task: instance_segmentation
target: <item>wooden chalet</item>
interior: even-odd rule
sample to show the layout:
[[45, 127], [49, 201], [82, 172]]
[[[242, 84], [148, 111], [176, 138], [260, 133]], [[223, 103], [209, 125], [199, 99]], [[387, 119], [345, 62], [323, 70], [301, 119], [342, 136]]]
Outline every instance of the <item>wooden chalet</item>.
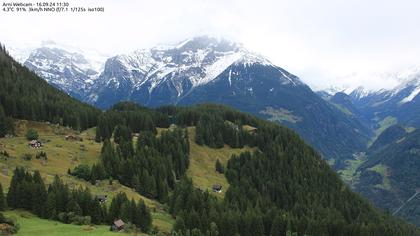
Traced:
[[125, 223], [120, 219], [116, 220], [115, 220], [112, 225], [111, 227], [112, 231], [120, 231], [124, 229]]

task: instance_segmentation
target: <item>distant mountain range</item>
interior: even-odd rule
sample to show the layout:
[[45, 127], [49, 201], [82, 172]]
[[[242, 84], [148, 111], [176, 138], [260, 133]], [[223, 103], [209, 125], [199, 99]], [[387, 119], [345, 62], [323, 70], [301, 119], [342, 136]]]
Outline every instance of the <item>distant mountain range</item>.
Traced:
[[258, 54], [251, 52], [238, 43], [206, 36], [202, 36], [186, 40], [176, 45], [137, 50], [131, 53], [118, 55], [106, 59], [101, 67], [94, 67], [85, 54], [52, 45], [33, 49], [23, 63], [50, 83], [82, 101], [87, 102], [103, 109], [107, 108], [120, 101], [130, 100], [152, 107], [170, 104], [186, 105], [197, 103], [216, 103], [225, 104], [293, 128], [328, 159], [337, 160], [350, 157], [353, 153], [364, 149], [367, 142], [373, 133], [355, 118], [345, 113], [319, 96], [297, 77]]
[[396, 87], [390, 90], [382, 90], [372, 93], [368, 93], [361, 89], [356, 90], [349, 94], [355, 107], [356, 107], [367, 117], [374, 122], [392, 118], [395, 119], [395, 123], [399, 123], [408, 126], [420, 127], [420, 72], [409, 77]]
[[376, 206], [387, 209], [394, 214], [405, 218], [417, 225], [420, 225], [420, 196], [417, 195], [420, 193], [420, 172], [418, 171], [420, 167], [420, 129], [408, 131], [399, 125], [393, 125], [384, 131], [367, 151], [367, 156], [366, 160], [357, 170], [359, 177], [358, 183], [354, 186], [356, 190], [373, 201]]
[[394, 214], [404, 218], [415, 224], [420, 225], [420, 171], [420, 117], [420, 71], [414, 71], [401, 80], [400, 84], [392, 89], [375, 91], [369, 91], [361, 87], [347, 93], [341, 92], [330, 94], [326, 91], [318, 92], [322, 97], [348, 114], [356, 118], [375, 133], [368, 147], [354, 159], [347, 160], [344, 165], [340, 165], [339, 170], [356, 190], [369, 199], [377, 206], [387, 210]]

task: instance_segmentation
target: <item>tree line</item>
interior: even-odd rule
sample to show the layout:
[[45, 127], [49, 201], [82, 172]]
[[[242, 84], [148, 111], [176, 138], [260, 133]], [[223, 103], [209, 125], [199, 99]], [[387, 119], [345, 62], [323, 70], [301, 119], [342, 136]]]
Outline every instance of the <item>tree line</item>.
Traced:
[[118, 193], [113, 199], [108, 208], [106, 204], [101, 204], [96, 196], [93, 196], [88, 188], [71, 189], [56, 175], [52, 183], [47, 188], [38, 170], [31, 173], [22, 168], [15, 168], [8, 192], [5, 198], [2, 190], [0, 194], [0, 210], [4, 210], [7, 206], [12, 209], [24, 209], [30, 211], [40, 217], [60, 221], [64, 223], [83, 224], [112, 224], [114, 220], [121, 219], [126, 222], [130, 222], [144, 232], [150, 231], [152, 221], [150, 211], [142, 200], [137, 202], [133, 200], [129, 200], [124, 193]]
[[[151, 117], [160, 117], [156, 123], [165, 126], [169, 126], [168, 122], [169, 118], [164, 114], [149, 110], [130, 103], [125, 103], [114, 106], [110, 111], [101, 115], [97, 132], [97, 136], [99, 140], [103, 140], [103, 144], [100, 158], [100, 162], [94, 165], [90, 168], [86, 166], [79, 166], [69, 173], [94, 183], [97, 180], [112, 178], [118, 180], [125, 185], [131, 187], [144, 196], [166, 202], [170, 191], [175, 185], [175, 181], [184, 175], [189, 165], [189, 149], [188, 134], [186, 129], [175, 127], [166, 131], [162, 131], [158, 136], [155, 125]], [[136, 142], [133, 142], [134, 131], [138, 132]]]
[[[123, 183], [136, 189], [142, 194], [168, 203], [170, 212], [176, 219], [173, 235], [309, 235], [420, 235], [417, 229], [375, 209], [365, 200], [350, 190], [339, 178], [317, 152], [303, 142], [301, 138], [289, 129], [249, 116], [221, 106], [207, 104], [190, 107], [162, 107], [152, 111], [143, 112], [143, 116], [152, 117], [151, 113], [158, 112], [165, 127], [173, 123], [179, 128], [159, 134], [156, 129], [159, 125], [139, 127], [138, 142], [134, 145], [130, 134], [134, 126], [128, 125], [129, 113], [133, 114], [145, 108], [136, 108], [126, 103], [119, 111], [113, 111], [112, 119], [121, 120], [110, 125], [108, 137], [113, 137], [114, 142], [105, 138], [99, 165], [103, 165], [107, 175], [118, 179]], [[230, 185], [223, 201], [208, 193], [195, 188], [191, 180], [184, 176], [188, 161], [188, 134], [185, 128], [189, 126], [196, 126], [196, 143], [220, 149], [224, 145], [235, 147], [251, 146], [258, 150], [253, 153], [247, 152], [231, 158], [224, 172]], [[168, 187], [161, 188], [159, 183], [163, 172]], [[243, 125], [248, 125], [256, 128], [256, 132], [251, 133], [243, 129]], [[173, 159], [177, 151], [184, 158]], [[123, 112], [123, 116], [116, 118], [119, 112]], [[164, 145], [159, 145], [163, 140], [167, 140]], [[129, 112], [124, 111], [127, 107], [131, 107]], [[168, 149], [171, 145], [179, 148]], [[150, 176], [154, 176], [154, 181], [150, 181]]]
[[[255, 152], [245, 152], [237, 156], [235, 155], [229, 160], [224, 173], [230, 185], [222, 202], [208, 193], [195, 188], [191, 180], [185, 178], [177, 184], [169, 201], [170, 213], [176, 217], [174, 230], [177, 235], [240, 235], [244, 236], [259, 235], [420, 235], [419, 230], [415, 227], [377, 210], [357, 194], [351, 191], [315, 150], [305, 144], [303, 140], [291, 130], [271, 123], [254, 119], [219, 106], [202, 105], [195, 108], [178, 108], [166, 111], [182, 118], [178, 124], [202, 126], [196, 133], [206, 140], [223, 140], [223, 144], [233, 145], [223, 135], [225, 124], [239, 130], [231, 124], [248, 124], [258, 128], [256, 132], [246, 138], [244, 144], [258, 148]], [[217, 147], [221, 147], [205, 141], [201, 144]], [[212, 132], [215, 128], [219, 132]]]
[[112, 138], [114, 132], [117, 125], [121, 125], [130, 129], [130, 131], [134, 133], [138, 133], [141, 131], [148, 131], [156, 133], [156, 127], [166, 128], [170, 126], [170, 121], [169, 117], [161, 113], [154, 110], [143, 107], [131, 102], [123, 102], [116, 104], [107, 111], [102, 114], [98, 117], [98, 123], [96, 131], [96, 135], [95, 139], [97, 142]]

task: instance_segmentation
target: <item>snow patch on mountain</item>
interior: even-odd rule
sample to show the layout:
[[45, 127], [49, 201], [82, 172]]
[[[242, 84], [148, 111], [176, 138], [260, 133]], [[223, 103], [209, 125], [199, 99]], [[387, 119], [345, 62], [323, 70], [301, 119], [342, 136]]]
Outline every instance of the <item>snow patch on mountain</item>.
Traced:
[[[102, 94], [112, 95], [117, 99], [128, 99], [132, 96], [138, 98], [150, 97], [154, 91], [170, 93], [171, 97], [177, 96], [182, 97], [188, 94], [198, 87], [203, 86], [214, 81], [227, 70], [229, 70], [229, 85], [231, 86], [234, 80], [245, 79], [242, 75], [254, 66], [266, 66], [279, 71], [279, 79], [281, 83], [293, 86], [304, 84], [299, 78], [274, 65], [266, 58], [256, 53], [247, 50], [240, 44], [220, 38], [205, 36], [194, 37], [173, 45], [166, 45], [145, 49], [136, 50], [132, 52], [105, 58], [102, 54], [91, 51], [84, 50], [50, 41], [44, 41], [41, 46], [33, 49], [24, 64], [50, 83], [77, 98], [93, 103], [101, 99]], [[114, 90], [119, 92], [109, 93]]]
[[[147, 89], [150, 93], [161, 84], [167, 82], [171, 84], [177, 91], [179, 97], [185, 92], [185, 79], [190, 83], [190, 91], [196, 87], [206, 85], [214, 80], [227, 69], [232, 65], [243, 65], [245, 68], [255, 64], [266, 66], [275, 66], [264, 57], [248, 51], [238, 44], [229, 41], [204, 36], [186, 40], [178, 44], [171, 46], [160, 46], [149, 49], [141, 49], [128, 54], [118, 55], [109, 59], [106, 63], [105, 70], [100, 76], [102, 80], [107, 80], [106, 85], [117, 85], [115, 81], [109, 81], [114, 78], [126, 80], [130, 80], [134, 90], [138, 90], [143, 86], [147, 85]], [[291, 83], [296, 84], [299, 80], [288, 76], [287, 74], [283, 73], [286, 83]], [[232, 72], [231, 72], [229, 81], [232, 82]]]
[[406, 103], [412, 101], [420, 92], [420, 87], [418, 87], [412, 91], [409, 96], [406, 97], [400, 101], [401, 105], [403, 103]]
[[214, 79], [224, 71], [231, 65], [236, 61], [243, 57], [242, 53], [234, 53], [236, 52], [229, 54], [222, 57], [212, 64], [208, 66], [205, 67], [205, 74], [204, 78], [203, 78], [193, 85], [194, 86], [202, 85], [208, 83]]

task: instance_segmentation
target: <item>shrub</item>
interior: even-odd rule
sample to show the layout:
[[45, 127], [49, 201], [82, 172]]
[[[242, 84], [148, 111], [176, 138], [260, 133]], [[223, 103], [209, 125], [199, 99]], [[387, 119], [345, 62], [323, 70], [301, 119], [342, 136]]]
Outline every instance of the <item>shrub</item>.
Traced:
[[36, 159], [42, 159], [47, 160], [48, 159], [47, 156], [46, 152], [42, 151], [40, 153], [39, 151], [36, 155]]
[[71, 224], [80, 225], [89, 225], [91, 222], [91, 217], [89, 216], [83, 216], [75, 215], [70, 217], [68, 218], [70, 219], [68, 219]]
[[87, 225], [91, 224], [91, 217], [89, 216], [83, 216], [77, 215], [73, 212], [62, 212], [58, 214], [58, 220], [61, 222], [68, 224], [83, 225]]
[[27, 130], [26, 137], [29, 140], [34, 140], [38, 139], [39, 135], [38, 135], [37, 131], [31, 128]]
[[91, 174], [91, 170], [89, 166], [85, 164], [81, 164], [77, 166], [74, 169], [70, 174], [77, 177], [78, 178], [85, 179], [83, 180], [89, 181]]
[[20, 228], [20, 226], [14, 219], [5, 217], [1, 212], [0, 214], [0, 226], [1, 224], [0, 230], [0, 234], [3, 235], [7, 235], [14, 234], [18, 232]]
[[217, 171], [219, 173], [223, 174], [224, 172], [224, 168], [220, 161], [219, 160], [218, 158], [215, 165], [216, 172]]
[[22, 159], [26, 161], [31, 161], [32, 159], [32, 155], [28, 153], [26, 153], [22, 155]]
[[65, 212], [60, 212], [57, 217], [59, 221], [64, 223], [68, 223], [68, 214]]
[[5, 151], [0, 151], [0, 155], [2, 155], [6, 157], [10, 157], [9, 156], [8, 152], [4, 150]]

